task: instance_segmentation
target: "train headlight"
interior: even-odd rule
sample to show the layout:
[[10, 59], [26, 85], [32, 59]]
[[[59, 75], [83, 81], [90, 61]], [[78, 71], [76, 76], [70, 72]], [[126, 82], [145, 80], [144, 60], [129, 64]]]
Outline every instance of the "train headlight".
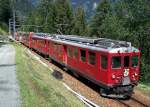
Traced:
[[124, 75], [125, 77], [129, 75], [129, 69], [125, 69], [124, 71]]
[[132, 74], [132, 78], [135, 78], [134, 74], [133, 76]]
[[113, 73], [112, 75], [112, 79], [115, 79], [116, 77]]
[[133, 75], [137, 76], [139, 75], [135, 72], [135, 74]]

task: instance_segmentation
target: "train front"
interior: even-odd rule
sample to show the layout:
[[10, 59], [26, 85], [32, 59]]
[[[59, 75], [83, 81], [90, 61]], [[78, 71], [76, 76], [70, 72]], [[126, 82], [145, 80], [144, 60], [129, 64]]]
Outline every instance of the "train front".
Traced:
[[114, 48], [110, 49], [109, 54], [109, 56], [108, 56], [110, 60], [108, 65], [109, 65], [108, 85], [112, 87], [111, 90], [111, 92], [115, 92], [116, 94], [121, 95], [124, 97], [130, 97], [132, 95], [134, 86], [137, 85], [139, 78], [139, 74], [140, 66], [139, 68], [140, 62], [140, 51], [134, 47], [131, 46], [131, 42], [130, 44], [129, 42], [127, 47], [123, 46], [117, 47], [119, 48]]

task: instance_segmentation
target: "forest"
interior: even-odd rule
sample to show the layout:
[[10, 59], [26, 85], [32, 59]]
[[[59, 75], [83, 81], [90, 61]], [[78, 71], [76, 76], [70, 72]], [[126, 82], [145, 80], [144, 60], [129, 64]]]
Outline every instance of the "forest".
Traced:
[[[17, 22], [17, 23], [22, 26], [18, 28], [18, 31], [23, 31], [27, 32], [31, 31], [36, 32], [56, 33], [67, 34], [91, 37], [97, 37], [108, 38], [117, 40], [130, 41], [133, 45], [141, 50], [141, 72], [140, 77], [141, 75], [140, 81], [145, 83], [149, 83], [150, 79], [150, 22], [150, 0], [100, 0], [100, 1], [96, 8], [93, 16], [87, 17], [85, 10], [81, 4], [77, 8], [73, 8], [69, 0], [40, 0], [39, 3], [34, 3], [29, 0], [16, 0], [14, 4], [15, 5]], [[8, 21], [11, 16], [12, 18], [12, 12], [11, 8], [13, 0], [0, 0], [0, 28], [8, 32]], [[33, 25], [31, 26], [23, 26], [25, 25]]]

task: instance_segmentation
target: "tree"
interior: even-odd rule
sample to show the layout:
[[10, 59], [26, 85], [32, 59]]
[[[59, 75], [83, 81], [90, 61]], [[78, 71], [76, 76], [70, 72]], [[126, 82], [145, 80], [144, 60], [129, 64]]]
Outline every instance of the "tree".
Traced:
[[26, 27], [26, 30], [31, 31], [38, 32], [36, 31], [41, 32], [54, 33], [54, 8], [53, 0], [40, 0], [38, 5], [34, 10], [29, 13], [28, 14], [25, 24], [28, 25], [34, 25], [36, 26]]
[[73, 11], [70, 4], [69, 0], [55, 0], [55, 13], [56, 11], [55, 16], [56, 14], [55, 19], [55, 25], [54, 23], [56, 30], [57, 33], [58, 31], [58, 29], [61, 33], [66, 34], [71, 34], [71, 32], [73, 25]]
[[33, 9], [34, 9], [34, 5], [33, 5], [31, 0], [11, 0], [16, 2], [15, 5], [16, 10], [17, 10], [20, 17], [23, 16], [25, 16], [29, 14], [29, 12], [30, 14]]
[[111, 12], [111, 8], [109, 0], [102, 0], [104, 1], [100, 2], [96, 10], [96, 12], [94, 16], [91, 21], [90, 26], [90, 35], [93, 36], [102, 36], [102, 31], [103, 30], [99, 29], [102, 24], [104, 19], [106, 18], [107, 14], [110, 14]]
[[98, 28], [101, 32], [101, 35], [102, 33], [103, 37], [108, 38], [119, 40], [126, 40], [130, 33], [129, 33], [128, 29], [127, 29], [122, 25], [124, 25], [124, 21], [123, 23], [122, 20], [117, 17], [116, 15], [112, 14], [107, 14], [105, 18], [102, 22], [101, 26]]
[[85, 36], [87, 33], [87, 25], [85, 17], [85, 12], [83, 8], [82, 7], [78, 7], [75, 12], [74, 17], [74, 25], [72, 30], [72, 34], [83, 36]]
[[127, 20], [127, 24], [126, 24], [130, 31], [131, 32], [133, 33], [133, 37], [132, 41], [135, 45], [139, 47], [141, 51], [143, 60], [145, 64], [150, 64], [150, 53], [149, 55], [150, 50], [150, 46], [149, 42], [150, 38], [150, 18], [149, 20], [150, 14], [150, 1], [148, 0], [126, 0], [125, 2], [127, 6], [128, 14], [129, 14]]
[[27, 23], [33, 23], [38, 26], [42, 26], [39, 29], [40, 32], [57, 33], [58, 33], [58, 31], [64, 34], [71, 34], [72, 27], [73, 23], [73, 14], [71, 6], [69, 1], [67, 0], [41, 0], [39, 3], [39, 4], [35, 10], [31, 14], [30, 13], [28, 17], [29, 17], [26, 22]]
[[132, 37], [130, 37], [133, 44], [141, 50], [141, 60], [142, 58], [141, 65], [141, 75], [142, 73], [145, 74], [141, 76], [141, 81], [144, 82], [148, 82], [150, 77], [149, 73], [150, 71], [150, 54], [150, 42], [149, 44], [150, 38], [150, 18], [149, 20], [150, 14], [150, 1], [148, 0], [124, 0], [124, 2], [126, 5], [127, 14], [126, 23], [125, 27], [129, 29], [129, 30], [132, 35]]
[[8, 23], [9, 19], [11, 16], [11, 11], [10, 4], [10, 0], [0, 0], [0, 25], [3, 29], [8, 30]]
[[54, 16], [55, 12], [53, 0], [41, 0], [41, 1], [36, 12], [37, 17], [38, 15], [36, 22], [37, 25], [42, 26], [42, 32], [53, 33], [54, 33]]

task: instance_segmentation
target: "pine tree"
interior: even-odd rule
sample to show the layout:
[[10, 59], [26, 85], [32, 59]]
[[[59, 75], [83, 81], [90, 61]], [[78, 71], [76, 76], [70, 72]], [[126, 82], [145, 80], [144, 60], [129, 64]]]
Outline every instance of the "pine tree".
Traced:
[[21, 18], [21, 16], [26, 16], [27, 15], [32, 11], [34, 7], [31, 1], [32, 0], [11, 0], [17, 2], [15, 3], [15, 7], [18, 12]]
[[54, 23], [56, 30], [56, 32], [60, 32], [64, 34], [71, 34], [71, 32], [73, 24], [73, 13], [69, 0], [55, 0], [55, 13], [56, 11], [55, 16], [56, 14], [55, 19], [55, 25]]
[[85, 12], [83, 8], [82, 7], [78, 7], [75, 12], [74, 17], [74, 25], [72, 30], [72, 34], [83, 36], [87, 35], [87, 25], [85, 17]]
[[[60, 32], [64, 34], [71, 34], [71, 32], [73, 24], [73, 12], [69, 1], [67, 0], [41, 0], [39, 3], [39, 4], [35, 10], [29, 14], [28, 18], [26, 22], [34, 24], [41, 27], [37, 28], [39, 29], [39, 33], [40, 32], [57, 33]], [[33, 29], [29, 29], [34, 31], [36, 31]]]
[[[150, 21], [149, 16], [150, 18], [150, 1], [148, 0], [125, 0], [125, 2], [127, 6], [128, 13], [127, 24], [126, 24], [130, 31], [131, 32], [133, 33], [132, 42], [141, 49], [141, 51], [147, 60], [148, 55], [150, 57], [147, 53], [149, 53], [149, 51], [148, 47], [150, 47], [150, 46], [147, 40], [149, 40], [150, 36], [150, 32], [149, 31], [150, 27], [149, 25]], [[146, 57], [145, 55], [146, 53]]]
[[150, 78], [149, 72], [150, 72], [150, 53], [150, 21], [149, 16], [150, 18], [150, 1], [148, 0], [123, 0], [123, 2], [125, 5], [124, 9], [123, 7], [122, 10], [122, 14], [120, 14], [118, 15], [122, 17], [118, 17], [124, 19], [125, 25], [124, 27], [128, 29], [128, 30], [131, 35], [126, 39], [131, 41], [133, 45], [140, 48], [141, 52], [142, 61], [141, 62], [141, 73], [145, 74], [143, 76], [142, 74], [141, 81], [144, 82], [148, 82], [150, 81], [149, 77]]
[[43, 32], [53, 33], [54, 31], [54, 27], [53, 29], [54, 23], [53, 25], [54, 21], [53, 19], [54, 15], [54, 9], [52, 8], [54, 8], [53, 4], [53, 0], [41, 0], [40, 5], [38, 7], [37, 13], [36, 13], [38, 16], [37, 21], [37, 25], [38, 25], [42, 27], [41, 31], [42, 29], [42, 33]]
[[112, 39], [121, 40], [126, 40], [129, 34], [128, 29], [126, 29], [123, 25], [125, 24], [122, 22], [123, 21], [119, 19], [116, 15], [112, 14], [107, 14], [105, 18], [106, 19], [104, 19], [102, 24], [99, 28], [101, 31], [101, 35], [102, 33], [103, 37]]
[[8, 23], [10, 16], [11, 18], [11, 13], [10, 0], [0, 0], [0, 27], [2, 27], [2, 29], [7, 30], [8, 30]]
[[90, 26], [90, 35], [93, 36], [100, 36], [101, 38], [102, 34], [102, 30], [100, 29], [99, 29], [102, 24], [104, 19], [106, 18], [107, 14], [111, 13], [111, 8], [109, 0], [102, 0], [104, 1], [100, 2], [96, 10], [96, 12], [94, 16], [91, 21]]
[[37, 32], [37, 31], [40, 32], [54, 33], [54, 19], [53, 21], [54, 14], [53, 16], [54, 11], [53, 6], [54, 8], [53, 4], [53, 0], [41, 0], [39, 3], [39, 4], [34, 11], [32, 11], [28, 14], [27, 19], [25, 23], [25, 24], [30, 25], [34, 25], [36, 26], [26, 27], [26, 30]]

